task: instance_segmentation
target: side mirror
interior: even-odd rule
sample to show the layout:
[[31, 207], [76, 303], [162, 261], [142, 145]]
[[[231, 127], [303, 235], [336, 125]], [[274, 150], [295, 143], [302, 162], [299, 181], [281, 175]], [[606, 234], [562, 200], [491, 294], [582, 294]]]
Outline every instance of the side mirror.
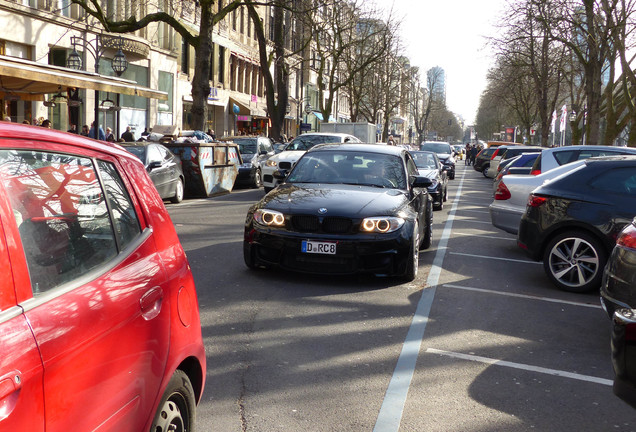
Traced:
[[288, 173], [287, 170], [277, 170], [273, 172], [273, 177], [278, 180], [282, 181], [286, 178]]
[[156, 168], [160, 167], [161, 166], [161, 162], [159, 161], [153, 161], [148, 164], [147, 171], [149, 172]]
[[414, 188], [426, 188], [432, 185], [432, 181], [430, 178], [422, 176], [411, 176], [410, 179], [411, 186]]

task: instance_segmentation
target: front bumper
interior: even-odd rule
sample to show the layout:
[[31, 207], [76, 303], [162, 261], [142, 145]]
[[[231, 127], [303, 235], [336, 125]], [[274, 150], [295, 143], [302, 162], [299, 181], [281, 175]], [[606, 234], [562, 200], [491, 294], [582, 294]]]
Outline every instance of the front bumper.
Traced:
[[[292, 271], [305, 273], [343, 275], [361, 273], [368, 273], [391, 276], [405, 274], [407, 261], [410, 257], [410, 236], [404, 233], [412, 233], [412, 224], [406, 223], [401, 229], [393, 233], [382, 235], [368, 234], [339, 236], [310, 234], [285, 231], [279, 231], [250, 227], [246, 229], [244, 243], [245, 252], [253, 255], [256, 266], [277, 267]], [[302, 240], [330, 241], [336, 242], [337, 251], [336, 255], [329, 255], [305, 253], [301, 251]]]

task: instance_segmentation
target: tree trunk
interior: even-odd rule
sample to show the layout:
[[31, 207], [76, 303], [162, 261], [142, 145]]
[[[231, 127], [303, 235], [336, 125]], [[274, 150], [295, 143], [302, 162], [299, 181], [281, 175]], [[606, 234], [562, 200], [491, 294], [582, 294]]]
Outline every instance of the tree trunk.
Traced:
[[193, 100], [192, 111], [192, 125], [195, 130], [207, 131], [207, 99], [210, 92], [210, 84], [209, 80], [211, 64], [210, 60], [212, 52], [212, 28], [213, 30], [212, 20], [213, 16], [211, 8], [214, 6], [210, 4], [206, 7], [201, 7], [201, 15], [199, 45], [195, 47], [195, 69], [192, 81], [192, 96]]

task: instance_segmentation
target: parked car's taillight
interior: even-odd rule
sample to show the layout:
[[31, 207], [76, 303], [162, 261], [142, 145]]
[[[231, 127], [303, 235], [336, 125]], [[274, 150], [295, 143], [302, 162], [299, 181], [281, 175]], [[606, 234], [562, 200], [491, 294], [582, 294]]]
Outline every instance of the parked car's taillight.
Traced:
[[494, 199], [497, 200], [507, 200], [511, 198], [511, 194], [509, 190], [503, 181], [501, 181], [498, 186], [496, 191], [494, 195]]
[[621, 232], [617, 240], [617, 245], [632, 249], [636, 249], [636, 227], [634, 224], [630, 224]]
[[539, 195], [530, 194], [527, 205], [531, 207], [538, 207], [542, 205], [547, 201], [547, 197], [537, 196]]
[[529, 173], [534, 176], [541, 174], [541, 170], [539, 169], [535, 169], [537, 170], [533, 170]]

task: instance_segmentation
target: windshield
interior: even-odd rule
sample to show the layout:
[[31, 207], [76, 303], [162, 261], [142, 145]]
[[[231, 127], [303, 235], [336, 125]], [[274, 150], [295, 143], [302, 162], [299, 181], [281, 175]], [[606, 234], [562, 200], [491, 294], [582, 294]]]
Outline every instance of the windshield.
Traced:
[[376, 187], [406, 189], [406, 179], [403, 162], [400, 156], [374, 153], [355, 153], [348, 151], [339, 151], [323, 151], [306, 154], [300, 159], [285, 181], [289, 183], [317, 183], [340, 184], [356, 184]]
[[449, 144], [445, 143], [423, 143], [419, 146], [421, 150], [431, 151], [437, 153], [443, 153], [450, 154], [451, 152], [451, 148]]
[[231, 140], [235, 143], [239, 145], [239, 151], [242, 155], [253, 154], [257, 154], [257, 140], [252, 138], [239, 138]]
[[411, 152], [413, 157], [416, 165], [418, 169], [438, 169], [439, 167], [435, 154], [431, 152]]
[[127, 150], [141, 160], [141, 161], [145, 163], [146, 157], [146, 147], [144, 146], [125, 146], [126, 151]]
[[327, 143], [341, 143], [341, 136], [315, 135], [308, 135], [306, 136], [301, 136], [297, 137], [286, 146], [285, 151], [296, 150], [301, 150], [305, 151], [309, 149], [318, 144]]

